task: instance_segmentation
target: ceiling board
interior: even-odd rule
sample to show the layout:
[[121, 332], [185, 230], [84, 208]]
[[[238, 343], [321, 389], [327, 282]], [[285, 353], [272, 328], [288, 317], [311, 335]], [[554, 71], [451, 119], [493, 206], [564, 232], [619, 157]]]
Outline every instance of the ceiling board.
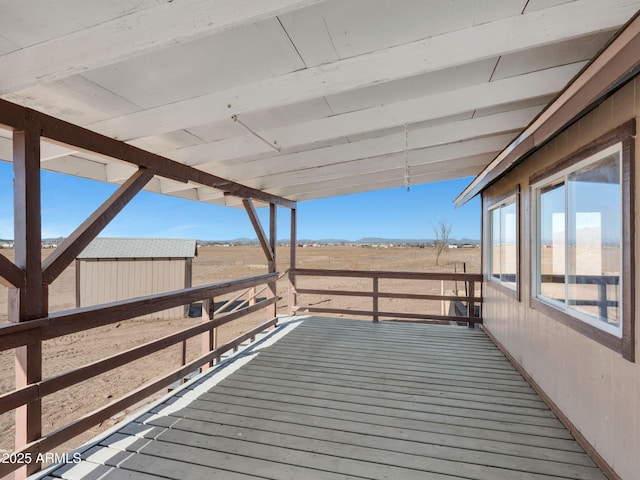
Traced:
[[527, 3], [526, 8], [523, 12], [531, 12], [540, 10], [548, 8], [570, 2], [575, 0], [529, 0]]
[[327, 102], [335, 114], [344, 113], [406, 100], [414, 98], [461, 88], [489, 81], [498, 59], [497, 57], [445, 69], [440, 71], [423, 74], [397, 80], [379, 83], [338, 94], [325, 97]]
[[247, 84], [299, 70], [304, 66], [276, 18], [182, 44], [94, 70], [84, 74], [86, 78], [108, 90], [146, 109], [195, 97], [241, 85]]
[[[304, 184], [317, 182], [320, 177], [324, 181], [337, 181], [343, 178], [369, 173], [378, 172], [382, 175], [391, 175], [394, 170], [403, 169], [408, 165], [410, 173], [415, 173], [436, 168], [440, 164], [444, 166], [443, 162], [452, 162], [461, 157], [468, 157], [480, 154], [497, 154], [506, 139], [498, 137], [465, 142], [461, 145], [448, 145], [417, 150], [367, 158], [348, 162], [331, 164], [304, 169], [300, 168], [261, 177], [245, 178], [245, 183], [253, 187], [269, 191], [294, 185], [299, 186]], [[448, 169], [454, 169], [460, 166], [448, 163]]]
[[105, 121], [91, 124], [98, 131], [119, 138], [129, 139], [169, 132], [223, 119], [233, 114], [243, 114], [339, 93], [366, 86], [447, 68], [582, 36], [587, 32], [618, 26], [634, 14], [640, 3], [626, 0], [610, 0], [606, 6], [598, 0], [578, 0], [551, 9], [489, 22], [445, 34], [320, 66], [305, 69], [175, 102]]
[[[330, 164], [340, 163], [387, 154], [402, 152], [405, 148], [405, 135], [399, 134], [329, 147], [293, 154], [276, 156], [272, 155], [263, 159], [251, 161], [222, 161], [200, 166], [200, 168], [211, 173], [217, 172], [222, 176], [234, 179], [250, 178], [256, 175], [266, 175], [289, 171], [293, 169], [305, 169]], [[457, 148], [464, 148], [464, 140], [506, 134], [504, 137], [499, 138], [493, 148], [497, 148], [501, 141], [504, 145], [513, 138], [517, 130], [524, 128], [539, 110], [534, 108], [500, 114], [433, 127], [413, 130], [409, 132], [408, 145], [412, 150], [446, 144], [453, 144]]]
[[302, 10], [279, 16], [280, 20], [308, 66], [312, 66], [352, 57], [461, 29], [518, 14], [524, 9], [525, 0], [494, 0], [490, 2], [478, 0], [467, 0], [463, 2], [448, 2], [447, 8], [442, 8], [442, 2], [435, 0], [353, 0], [346, 2], [342, 0], [331, 0]]
[[576, 39], [555, 43], [500, 57], [491, 80], [497, 80], [538, 70], [546, 69], [558, 65], [563, 65], [591, 59], [612, 36], [616, 30], [608, 30]]
[[[523, 129], [640, 6], [640, 0], [576, 0], [569, 2], [549, 0], [400, 0], [396, 3], [385, 0], [180, 0], [120, 0], [104, 3], [89, 13], [86, 2], [63, 0], [57, 4], [67, 15], [60, 23], [29, 34], [44, 18], [59, 19], [54, 2], [38, 2], [38, 14], [29, 15], [30, 0], [0, 19], [0, 70], [16, 74], [0, 78], [0, 85], [15, 86], [5, 98], [109, 135], [212, 174], [298, 200], [404, 185], [407, 172], [410, 185], [477, 173]], [[120, 184], [132, 175], [136, 167], [96, 155], [47, 144], [43, 145], [43, 168]], [[156, 177], [144, 189], [205, 202], [240, 206], [239, 201], [216, 190]], [[0, 132], [0, 155], [10, 155], [11, 133]], [[137, 19], [148, 19], [139, 29], [130, 29]], [[18, 51], [19, 41], [31, 46]], [[16, 34], [13, 21], [23, 29]]]
[[18, 2], [0, 2], [0, 18], [3, 18], [2, 27], [2, 36], [22, 47], [33, 45], [101, 23], [107, 20], [129, 14], [162, 4], [163, 0], [111, 0], [107, 2], [89, 2], [85, 0], [58, 0], [51, 2], [51, 8], [46, 8], [41, 0], [22, 0]]
[[[59, 32], [46, 41], [35, 41], [0, 58], [0, 69], [7, 73], [0, 78], [0, 92], [7, 93], [39, 83], [53, 81], [178, 45], [254, 23], [323, 0], [217, 0], [213, 3], [209, 0], [163, 0], [151, 8], [122, 12], [113, 11], [112, 15], [94, 25], [90, 19], [67, 32]], [[38, 37], [31, 32], [47, 31], [39, 25], [40, 18], [55, 19], [62, 14], [67, 21], [83, 14], [83, 7], [93, 13], [101, 8], [117, 6], [119, 2], [88, 2], [81, 0], [73, 0], [80, 8], [75, 8], [69, 0], [57, 2], [7, 2], [9, 15], [4, 15], [9, 31], [14, 24], [28, 23], [32, 27], [24, 29], [28, 36]], [[33, 11], [15, 7], [26, 6]]]
[[88, 80], [79, 76], [75, 76], [49, 83], [36, 85], [20, 91], [3, 95], [2, 98], [43, 112], [78, 125], [84, 125], [111, 118], [128, 114], [139, 110], [139, 106], [108, 90], [103, 88]]
[[261, 132], [266, 139], [275, 140], [284, 148], [290, 145], [313, 144], [318, 141], [330, 139], [336, 136], [347, 136], [369, 131], [380, 130], [409, 123], [420, 122], [459, 114], [490, 106], [533, 98], [558, 92], [562, 88], [566, 81], [579, 71], [585, 63], [578, 63], [486, 83], [380, 106], [297, 124], [292, 126]]
[[[349, 189], [353, 191], [366, 191], [370, 184], [386, 183], [388, 188], [407, 186], [403, 168], [398, 168], [392, 171], [357, 174], [330, 181], [318, 181], [310, 183], [292, 185], [273, 189], [273, 193], [287, 197], [295, 198], [298, 200], [324, 197], [328, 191], [345, 189], [347, 194]], [[452, 179], [477, 174], [482, 167], [493, 154], [475, 156], [471, 158], [462, 158], [457, 161], [448, 161], [434, 169], [427, 169], [422, 173], [414, 173], [410, 177], [408, 186], [431, 182], [436, 175], [438, 179]]]
[[[375, 181], [369, 178], [363, 177], [358, 183], [337, 188], [333, 188], [327, 185], [322, 186], [316, 191], [295, 195], [298, 202], [345, 195], [397, 188], [407, 188], [404, 184], [403, 180], [399, 179]], [[414, 185], [438, 182], [460, 178], [476, 176], [480, 170], [478, 167], [473, 166], [456, 172], [441, 172], [414, 177]], [[411, 195], [411, 187], [409, 185], [407, 195]]]

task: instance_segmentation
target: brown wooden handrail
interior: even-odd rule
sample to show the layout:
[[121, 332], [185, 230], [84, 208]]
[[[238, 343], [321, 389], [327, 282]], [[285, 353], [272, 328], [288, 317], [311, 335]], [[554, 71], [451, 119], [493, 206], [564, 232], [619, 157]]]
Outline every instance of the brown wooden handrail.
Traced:
[[[227, 352], [236, 349], [240, 344], [272, 326], [276, 325], [278, 319], [271, 319], [259, 325], [251, 330], [214, 350], [199, 357], [186, 365], [174, 370], [160, 378], [152, 380], [141, 386], [127, 395], [113, 401], [107, 405], [83, 416], [75, 421], [60, 428], [21, 448], [13, 453], [22, 454], [31, 454], [32, 458], [36, 457], [37, 453], [51, 451], [56, 447], [103, 421], [146, 398], [156, 392]], [[19, 468], [22, 464], [0, 463], [0, 478]], [[21, 459], [24, 455], [18, 455]]]
[[0, 325], [0, 351], [28, 344], [36, 341], [50, 339], [98, 327], [180, 306], [236, 291], [241, 289], [264, 284], [277, 278], [277, 273], [271, 273], [257, 276], [194, 287], [104, 304], [52, 313], [46, 318], [20, 323], [12, 323]]
[[[190, 288], [95, 306], [59, 312], [44, 318], [18, 324], [0, 325], [0, 350], [22, 346], [30, 343], [78, 332], [201, 300], [209, 303], [213, 297], [248, 289], [273, 282], [278, 278], [277, 272], [262, 275]], [[42, 380], [4, 394], [0, 395], [0, 415], [40, 399], [46, 396], [147, 356], [201, 334], [205, 334], [222, 325], [276, 304], [278, 297], [271, 297], [214, 317], [206, 315], [207, 321], [88, 364]], [[227, 351], [237, 349], [240, 343], [277, 324], [277, 318], [270, 319], [230, 342], [212, 349], [206, 349], [200, 357], [158, 378], [152, 380], [132, 392], [22, 447], [17, 453], [29, 453], [35, 456], [39, 452], [48, 451], [149, 396], [199, 368], [209, 365]], [[22, 463], [0, 464], [0, 477], [20, 468]]]
[[406, 279], [429, 280], [436, 280], [469, 281], [482, 282], [483, 278], [482, 274], [460, 273], [434, 272], [420, 272], [386, 271], [378, 270], [374, 271], [362, 270], [320, 269], [306, 269], [296, 268], [289, 271], [298, 276], [329, 276], [338, 277], [371, 278]]
[[[482, 323], [482, 317], [475, 317], [475, 304], [482, 304], [482, 297], [475, 297], [475, 282], [482, 283], [482, 274], [428, 272], [378, 271], [356, 270], [304, 269], [298, 268], [289, 270], [291, 292], [288, 298], [295, 303], [290, 309], [294, 312], [345, 314], [364, 316], [370, 316], [375, 323], [382, 317], [392, 317], [418, 320], [423, 319], [468, 322], [469, 326], [478, 323]], [[463, 301], [467, 303], [467, 316], [427, 315], [422, 313], [388, 312], [379, 310], [379, 298], [387, 298], [421, 300], [448, 300]], [[467, 295], [462, 296], [381, 292], [379, 287], [380, 279], [425, 280], [433, 280], [458, 281], [467, 284]], [[298, 305], [297, 299], [300, 294], [371, 297], [372, 301], [372, 310], [359, 310], [304, 306]], [[329, 289], [297, 288], [295, 279], [300, 276], [366, 278], [373, 280], [371, 291]]]

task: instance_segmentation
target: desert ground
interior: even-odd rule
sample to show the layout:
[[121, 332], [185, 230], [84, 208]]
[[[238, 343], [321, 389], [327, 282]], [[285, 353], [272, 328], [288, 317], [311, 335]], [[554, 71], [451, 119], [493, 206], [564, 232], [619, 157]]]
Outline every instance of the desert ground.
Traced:
[[[322, 246], [297, 249], [297, 267], [308, 268], [442, 272], [464, 271], [477, 274], [480, 270], [480, 248], [451, 249], [443, 253], [436, 266], [434, 248], [402, 247], [383, 248], [347, 246]], [[178, 345], [47, 397], [43, 402], [43, 431], [49, 432], [123, 395], [149, 380], [180, 365], [182, 349]], [[172, 320], [129, 320], [112, 325], [51, 340], [44, 343], [43, 374], [48, 377], [80, 366], [199, 323], [201, 318], [184, 318]], [[210, 246], [199, 248], [193, 263], [193, 286], [267, 273], [267, 266], [263, 251], [257, 246]], [[50, 312], [75, 308], [75, 266], [71, 265], [50, 287]], [[451, 284], [389, 281], [388, 285], [381, 285], [381, 289], [439, 294], [443, 288], [448, 291], [461, 287]], [[320, 298], [301, 298], [301, 304], [318, 304], [335, 308], [370, 308], [371, 299], [331, 296]], [[233, 338], [266, 319], [266, 313], [262, 311], [244, 319], [219, 328], [218, 336], [221, 343]], [[101, 424], [57, 449], [56, 453], [68, 452], [120, 421], [128, 414], [140, 408], [139, 404]], [[0, 394], [10, 391], [15, 387], [13, 351], [0, 352]], [[369, 284], [345, 278], [300, 279], [306, 285], [321, 289], [344, 288], [354, 289], [358, 283], [365, 288], [370, 288]], [[415, 304], [415, 301], [391, 300], [392, 305], [379, 305], [381, 309], [434, 313], [440, 314], [440, 302]], [[13, 412], [0, 415], [0, 451], [13, 449]], [[287, 283], [284, 278], [278, 285], [278, 295], [283, 298], [278, 304], [278, 313], [287, 313]], [[285, 271], [289, 266], [289, 247], [278, 247], [278, 271]], [[7, 323], [7, 290], [0, 286], [0, 323]], [[191, 339], [187, 346], [187, 359], [196, 358], [200, 353], [200, 339]], [[0, 252], [12, 260], [13, 250], [4, 249]], [[50, 254], [52, 250], [43, 250], [43, 257]], [[157, 398], [165, 392], [158, 392]]]

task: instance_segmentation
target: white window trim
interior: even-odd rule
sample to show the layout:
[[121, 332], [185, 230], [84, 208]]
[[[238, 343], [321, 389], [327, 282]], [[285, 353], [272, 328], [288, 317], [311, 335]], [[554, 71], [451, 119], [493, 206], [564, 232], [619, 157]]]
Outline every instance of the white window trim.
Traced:
[[[511, 204], [514, 204], [516, 208], [516, 225], [518, 224], [520, 211], [519, 213], [518, 209], [517, 194], [515, 193], [488, 208], [489, 224], [489, 230], [488, 255], [487, 255], [489, 262], [488, 264], [489, 280], [512, 290], [517, 291], [519, 279], [519, 272], [516, 270], [516, 282], [505, 282], [494, 276], [493, 267], [494, 263], [493, 246], [493, 211], [504, 207]], [[518, 235], [518, 231], [516, 231], [516, 252], [518, 252], [518, 245], [519, 240]], [[519, 263], [519, 258], [517, 260]]]
[[[559, 302], [541, 295], [540, 291], [539, 276], [541, 233], [539, 228], [540, 222], [540, 195], [539, 190], [544, 187], [552, 185], [562, 180], [565, 186], [565, 213], [568, 207], [567, 197], [568, 193], [566, 187], [569, 174], [598, 161], [614, 153], [618, 153], [620, 160], [620, 202], [622, 206], [622, 171], [623, 147], [622, 142], [618, 142], [538, 182], [530, 186], [530, 193], [532, 201], [531, 224], [533, 235], [532, 255], [531, 282], [532, 296], [537, 300], [550, 306], [570, 316], [618, 338], [622, 338], [624, 331], [623, 327], [624, 317], [622, 295], [619, 300], [619, 315], [620, 321], [618, 326], [612, 326], [581, 312], [569, 309], [567, 303]], [[619, 289], [623, 292], [623, 285], [622, 264], [619, 265], [620, 272]], [[568, 229], [568, 215], [565, 214], [565, 243], [566, 244], [566, 233]], [[565, 281], [565, 301], [568, 296], [568, 285]], [[567, 269], [566, 265], [568, 255], [565, 259], [565, 277]], [[624, 238], [621, 230], [620, 239]], [[621, 264], [624, 260], [620, 254]]]

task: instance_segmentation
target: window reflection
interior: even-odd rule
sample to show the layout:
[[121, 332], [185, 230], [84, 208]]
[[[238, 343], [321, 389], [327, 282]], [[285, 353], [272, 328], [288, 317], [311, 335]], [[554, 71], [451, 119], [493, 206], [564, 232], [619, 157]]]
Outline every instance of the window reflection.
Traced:
[[621, 263], [621, 209], [620, 158], [615, 154], [568, 175], [568, 202], [569, 220], [568, 241], [569, 255], [567, 264], [569, 280], [567, 300], [570, 309], [584, 313], [611, 324], [619, 324], [619, 283]]
[[538, 205], [537, 251], [537, 296], [585, 321], [620, 336], [621, 316], [622, 216], [621, 154], [618, 147], [611, 147], [589, 161], [582, 162], [576, 169], [560, 175], [550, 183], [536, 189]]
[[540, 189], [540, 226], [539, 257], [539, 271], [541, 275], [539, 279], [539, 293], [546, 298], [564, 302], [565, 292], [565, 189], [564, 182]]

